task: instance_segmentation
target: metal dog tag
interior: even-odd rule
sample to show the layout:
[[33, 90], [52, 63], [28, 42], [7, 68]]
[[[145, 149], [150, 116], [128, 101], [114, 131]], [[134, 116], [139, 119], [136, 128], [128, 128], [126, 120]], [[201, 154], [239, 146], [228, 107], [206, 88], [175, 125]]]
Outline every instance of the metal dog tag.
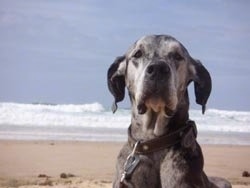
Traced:
[[132, 174], [138, 165], [140, 161], [140, 157], [137, 155], [132, 155], [134, 156], [129, 156], [127, 160], [125, 165], [124, 166], [124, 171], [126, 175], [126, 178], [130, 178]]
[[139, 144], [139, 140], [138, 142], [136, 142], [130, 155], [128, 156], [124, 165], [124, 172], [122, 174], [120, 182], [123, 183], [125, 179], [127, 179], [131, 178], [131, 176], [134, 171], [138, 165], [140, 161], [140, 159], [139, 155], [136, 154], [136, 150]]

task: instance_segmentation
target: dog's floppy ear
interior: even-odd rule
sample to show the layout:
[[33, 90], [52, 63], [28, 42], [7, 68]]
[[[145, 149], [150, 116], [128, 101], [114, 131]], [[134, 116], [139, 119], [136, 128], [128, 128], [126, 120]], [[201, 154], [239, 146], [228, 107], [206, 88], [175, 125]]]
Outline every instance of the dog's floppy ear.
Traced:
[[107, 75], [107, 81], [109, 90], [114, 97], [114, 102], [112, 106], [112, 110], [114, 114], [117, 109], [117, 103], [123, 100], [124, 99], [125, 91], [125, 75], [126, 63], [125, 56], [120, 56], [116, 58], [113, 64], [109, 67]]
[[202, 112], [204, 115], [204, 113], [206, 109], [206, 104], [211, 92], [212, 87], [212, 83], [210, 75], [206, 68], [205, 68], [199, 60], [196, 60], [192, 59], [192, 63], [194, 66], [194, 78], [193, 76], [195, 95], [196, 99], [196, 103], [201, 105], [202, 107]]

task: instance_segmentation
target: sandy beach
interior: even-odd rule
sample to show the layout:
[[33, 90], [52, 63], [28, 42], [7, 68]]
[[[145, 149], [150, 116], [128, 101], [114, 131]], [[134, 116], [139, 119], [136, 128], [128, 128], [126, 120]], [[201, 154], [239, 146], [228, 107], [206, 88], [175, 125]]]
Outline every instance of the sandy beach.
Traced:
[[[111, 187], [111, 184], [114, 172], [116, 157], [123, 143], [84, 142], [44, 141], [0, 141], [0, 187], [27, 187], [31, 188], [40, 187], [72, 187], [86, 188]], [[250, 177], [242, 177], [242, 171], [250, 171], [250, 146], [229, 146], [207, 145], [202, 145], [205, 161], [205, 172], [210, 176], [218, 176], [226, 178], [233, 184], [233, 188], [250, 188]]]

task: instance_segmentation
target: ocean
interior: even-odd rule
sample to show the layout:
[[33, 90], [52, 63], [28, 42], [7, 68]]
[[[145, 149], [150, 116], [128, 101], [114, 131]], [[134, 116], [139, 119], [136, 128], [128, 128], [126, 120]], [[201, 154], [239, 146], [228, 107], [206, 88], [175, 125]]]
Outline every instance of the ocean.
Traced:
[[[73, 104], [62, 105], [48, 104], [30, 104], [8, 103], [0, 103], [0, 140], [54, 140], [87, 141], [124, 142], [127, 138], [127, 129], [130, 124], [130, 109], [119, 109], [114, 115], [109, 108], [107, 109], [99, 103], [73, 105]], [[198, 131], [198, 142], [202, 144], [216, 144], [239, 145], [250, 145], [250, 112], [236, 111], [229, 111], [212, 109], [208, 109], [204, 115], [202, 115], [200, 110], [194, 110], [190, 109], [190, 119], [194, 120], [196, 123]]]

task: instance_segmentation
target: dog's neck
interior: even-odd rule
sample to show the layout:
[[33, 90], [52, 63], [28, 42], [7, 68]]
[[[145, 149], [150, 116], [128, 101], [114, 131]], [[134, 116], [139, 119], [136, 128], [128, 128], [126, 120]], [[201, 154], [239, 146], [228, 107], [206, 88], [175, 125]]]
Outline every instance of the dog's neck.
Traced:
[[132, 104], [132, 114], [131, 127], [133, 135], [134, 138], [140, 140], [147, 140], [171, 133], [186, 125], [186, 123], [189, 119], [189, 113], [188, 115], [189, 105], [188, 92], [186, 91], [184, 95], [179, 102], [176, 110], [173, 116], [167, 118], [164, 114], [155, 112], [151, 109], [147, 109], [146, 113], [142, 115], [138, 114], [138, 110], [136, 105], [131, 100]]

